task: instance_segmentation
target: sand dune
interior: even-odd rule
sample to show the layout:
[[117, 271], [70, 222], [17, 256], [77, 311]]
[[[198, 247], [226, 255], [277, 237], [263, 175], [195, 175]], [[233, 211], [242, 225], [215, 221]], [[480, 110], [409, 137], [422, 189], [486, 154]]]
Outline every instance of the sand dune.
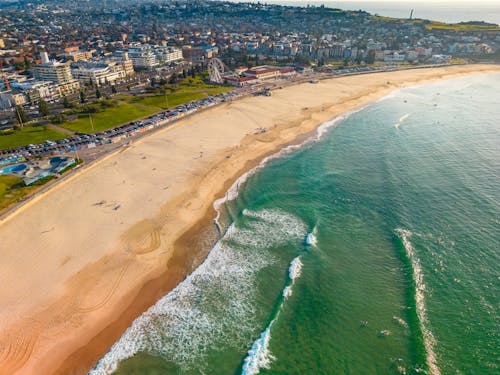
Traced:
[[[370, 103], [396, 88], [428, 80], [482, 71], [500, 70], [498, 66], [477, 65], [415, 70], [345, 77], [322, 81], [317, 84], [306, 83], [274, 91], [271, 97], [253, 97], [226, 104], [181, 121], [169, 128], [157, 132], [106, 158], [54, 187], [0, 221], [0, 374], [84, 374], [101, 357], [135, 317], [179, 282], [204, 256], [200, 242], [213, 239], [212, 222], [214, 215], [212, 204], [238, 176], [269, 154], [315, 129], [319, 124], [344, 112]], [[261, 126], [268, 129], [265, 133], [255, 134]]]

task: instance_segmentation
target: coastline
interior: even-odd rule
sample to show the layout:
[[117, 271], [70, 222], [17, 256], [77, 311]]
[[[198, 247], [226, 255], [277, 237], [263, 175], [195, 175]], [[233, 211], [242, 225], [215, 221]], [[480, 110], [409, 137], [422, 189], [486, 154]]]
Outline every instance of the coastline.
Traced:
[[[41, 195], [0, 223], [0, 235], [7, 240], [2, 252], [13, 258], [0, 268], [2, 283], [13, 290], [0, 293], [3, 308], [0, 312], [0, 374], [9, 373], [29, 374], [36, 370], [42, 373], [86, 373], [139, 314], [174, 287], [201, 262], [206, 252], [203, 246], [193, 252], [193, 246], [199, 247], [200, 232], [213, 239], [213, 201], [223, 196], [235, 179], [256, 166], [266, 157], [312, 134], [320, 124], [353, 110], [367, 105], [396, 89], [443, 78], [450, 78], [470, 73], [500, 71], [500, 66], [465, 66], [395, 72], [336, 78], [314, 84], [304, 83], [273, 91], [272, 97], [250, 97], [201, 113], [142, 139], [123, 151], [108, 156]], [[29, 240], [21, 239], [12, 228], [21, 225], [34, 233], [31, 245], [38, 243], [34, 258]], [[52, 228], [40, 228], [40, 219], [49, 208], [52, 214], [57, 234], [45, 233]], [[97, 205], [96, 186], [100, 181], [102, 190], [114, 200]], [[150, 160], [156, 157], [169, 164], [159, 179], [149, 176], [162, 165]], [[137, 196], [138, 189], [142, 194], [138, 198], [150, 198], [153, 203], [137, 202], [124, 214], [122, 208]], [[33, 292], [30, 288], [44, 281], [51, 271], [57, 274], [45, 284], [49, 290]], [[31, 267], [25, 263], [39, 260], [32, 280], [18, 281], [19, 275], [26, 278]], [[67, 201], [54, 205], [49, 203], [51, 194], [68, 193]], [[103, 209], [97, 221], [77, 216]], [[166, 144], [181, 155], [164, 158]], [[74, 224], [86, 228], [83, 238], [74, 232]], [[97, 242], [97, 248], [85, 255], [79, 254]], [[71, 209], [66, 205], [79, 200], [86, 202]], [[108, 227], [97, 234], [96, 226], [103, 223]], [[269, 129], [265, 133], [253, 134], [261, 126]], [[60, 216], [66, 216], [62, 220], [74, 220], [69, 226], [61, 222]], [[117, 189], [122, 179], [127, 188]], [[23, 297], [36, 297], [28, 304]], [[168, 187], [163, 179], [170, 178]], [[78, 260], [71, 257], [76, 251]], [[110, 176], [110, 182], [101, 179]], [[207, 144], [200, 142], [208, 137]], [[218, 136], [218, 130], [226, 134]], [[53, 268], [57, 261], [61, 266]]]

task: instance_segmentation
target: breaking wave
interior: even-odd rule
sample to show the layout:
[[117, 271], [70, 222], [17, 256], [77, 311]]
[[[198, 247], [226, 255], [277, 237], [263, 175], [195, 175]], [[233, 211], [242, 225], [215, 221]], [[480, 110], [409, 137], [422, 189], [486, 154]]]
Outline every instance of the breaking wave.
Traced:
[[408, 113], [400, 117], [398, 121], [394, 126], [398, 129], [403, 123], [410, 115], [410, 113]]
[[116, 370], [120, 362], [140, 352], [145, 352], [162, 357], [177, 364], [182, 369], [193, 369], [203, 373], [203, 359], [207, 352], [222, 344], [236, 348], [243, 349], [256, 333], [256, 291], [257, 273], [265, 267], [278, 262], [270, 251], [272, 247], [292, 242], [301, 243], [306, 233], [306, 225], [296, 217], [279, 210], [246, 211], [244, 223], [241, 228], [233, 224], [228, 229], [222, 239], [218, 241], [202, 264], [170, 293], [161, 299], [138, 318], [133, 323], [90, 373], [92, 375], [112, 374]]
[[432, 375], [440, 375], [440, 370], [437, 364], [437, 359], [434, 350], [436, 342], [434, 335], [429, 327], [425, 301], [425, 292], [426, 286], [424, 279], [420, 261], [410, 240], [413, 233], [404, 229], [399, 228], [395, 231], [401, 239], [405, 248], [406, 256], [411, 265], [413, 279], [415, 287], [414, 293], [416, 312], [421, 331], [422, 331], [424, 345], [426, 353], [426, 360], [429, 370]]
[[288, 272], [289, 280], [282, 292], [282, 297], [279, 306], [275, 315], [269, 324], [252, 346], [244, 360], [241, 375], [256, 375], [264, 368], [268, 369], [273, 361], [276, 359], [272, 354], [269, 348], [269, 344], [271, 339], [271, 328], [278, 319], [285, 302], [292, 294], [293, 286], [296, 280], [300, 277], [302, 268], [302, 263], [298, 255], [290, 264]]

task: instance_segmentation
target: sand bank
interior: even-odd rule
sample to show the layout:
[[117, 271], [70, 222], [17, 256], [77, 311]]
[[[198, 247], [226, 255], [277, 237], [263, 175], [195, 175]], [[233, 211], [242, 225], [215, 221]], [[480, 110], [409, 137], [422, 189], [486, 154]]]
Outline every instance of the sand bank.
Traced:
[[[250, 97], [203, 112], [153, 134], [110, 156], [59, 184], [0, 221], [0, 374], [85, 374], [138, 315], [183, 279], [204, 257], [202, 242], [213, 240], [213, 200], [221, 197], [237, 177], [268, 155], [314, 130], [320, 123], [376, 100], [394, 89], [426, 81], [476, 72], [500, 71], [499, 66], [475, 65], [370, 74], [331, 79], [315, 84], [305, 83], [274, 91], [271, 97]], [[259, 133], [258, 128], [266, 128], [267, 132]]]

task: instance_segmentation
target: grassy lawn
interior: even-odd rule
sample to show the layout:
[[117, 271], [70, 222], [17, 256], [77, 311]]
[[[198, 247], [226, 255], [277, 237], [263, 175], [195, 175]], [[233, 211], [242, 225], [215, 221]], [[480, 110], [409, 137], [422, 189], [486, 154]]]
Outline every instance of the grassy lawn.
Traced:
[[20, 130], [13, 130], [0, 132], [0, 149], [15, 148], [15, 147], [24, 146], [29, 144], [42, 143], [48, 140], [52, 141], [62, 139], [67, 137], [67, 135], [44, 126], [26, 126]]
[[81, 133], [90, 133], [97, 132], [113, 128], [133, 120], [148, 116], [159, 111], [162, 108], [142, 105], [120, 101], [116, 106], [107, 108], [102, 112], [92, 114], [93, 125], [94, 129], [92, 129], [88, 113], [79, 113], [77, 120], [63, 123], [58, 125], [70, 130]]
[[175, 86], [167, 85], [167, 100], [164, 94], [154, 94], [146, 96], [140, 96], [129, 98], [130, 102], [150, 106], [158, 107], [162, 109], [165, 109], [186, 103], [195, 100], [201, 99], [211, 95], [215, 95], [232, 90], [233, 87], [206, 84], [200, 76], [194, 78], [190, 77], [184, 79]]
[[491, 31], [500, 31], [500, 27], [492, 25], [473, 24], [469, 23], [461, 24], [449, 24], [438, 22], [432, 22], [424, 27], [428, 30], [434, 30], [432, 29], [440, 30], [444, 30], [457, 32], [464, 31], [470, 32]]
[[190, 101], [199, 99], [209, 96], [203, 92], [175, 92], [167, 95], [168, 101], [168, 107], [165, 95], [157, 95], [141, 97], [137, 97], [131, 98], [131, 103], [135, 103], [144, 105], [149, 106], [158, 107], [162, 109], [165, 109], [189, 102]]
[[37, 186], [32, 186], [28, 187], [24, 186], [22, 179], [14, 176], [2, 175], [0, 177], [0, 211], [1, 211], [17, 201], [18, 200], [34, 190]]

